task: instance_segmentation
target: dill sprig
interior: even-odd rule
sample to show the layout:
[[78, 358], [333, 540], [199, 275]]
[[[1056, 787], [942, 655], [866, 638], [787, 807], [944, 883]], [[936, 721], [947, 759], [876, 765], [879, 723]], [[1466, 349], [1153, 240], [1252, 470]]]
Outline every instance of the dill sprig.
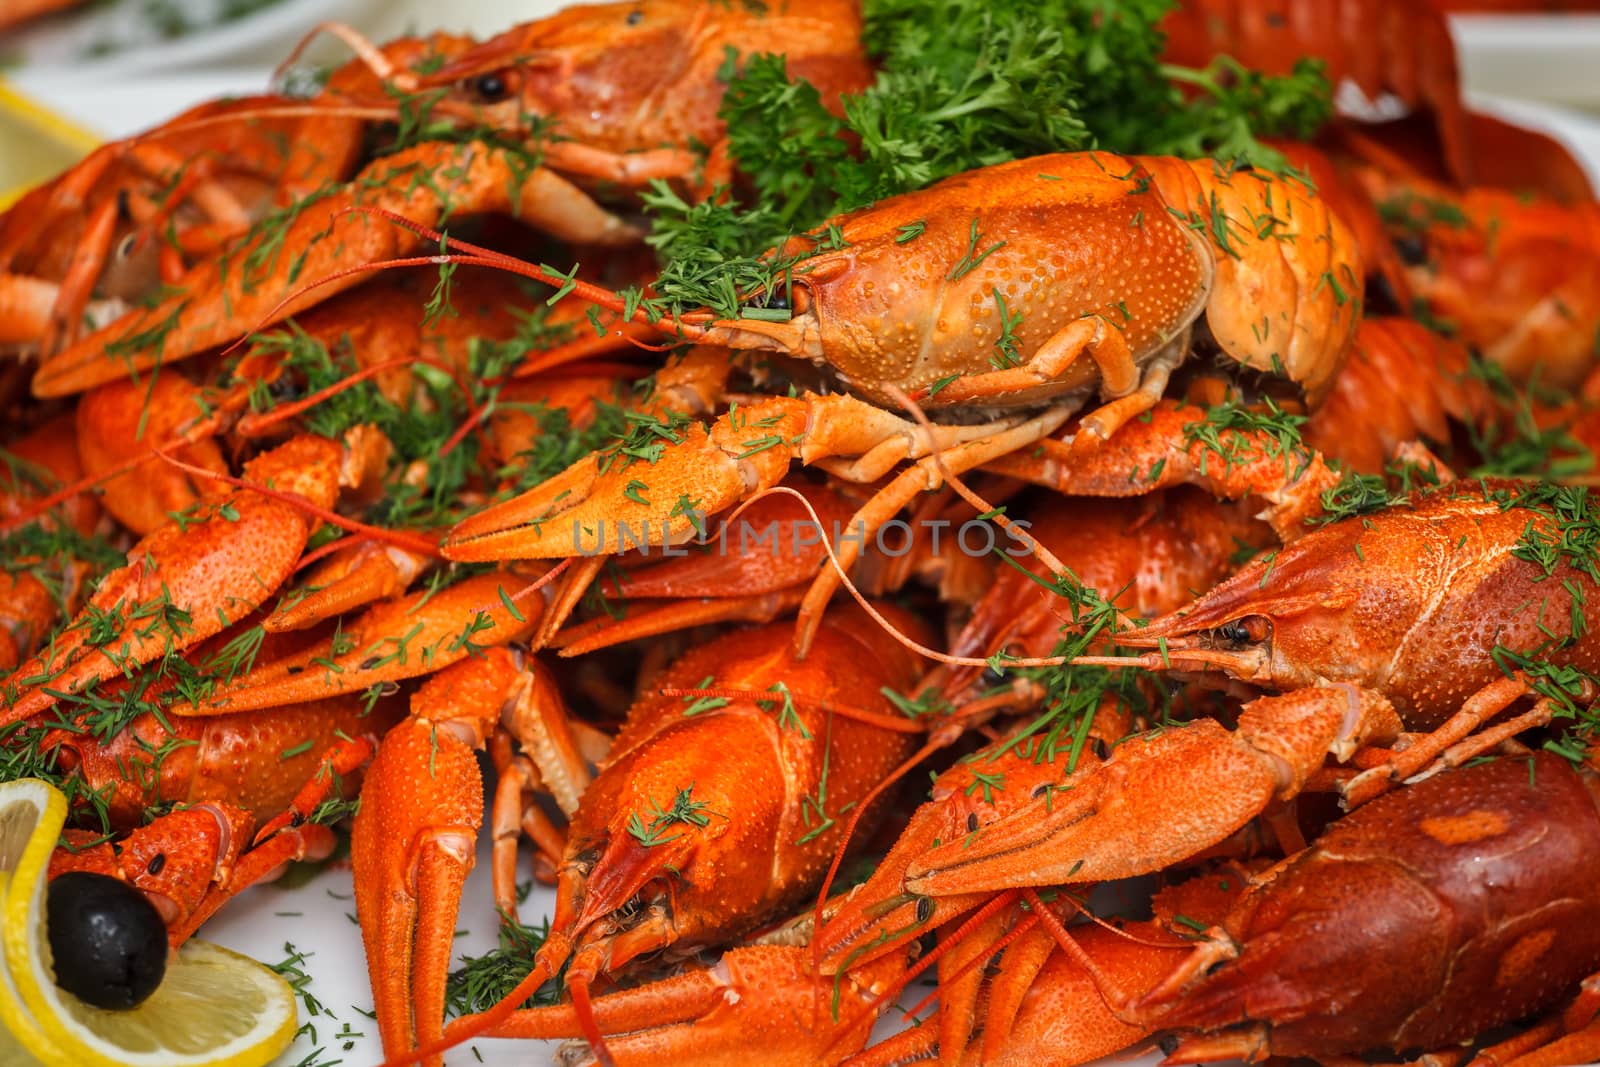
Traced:
[[1314, 453], [1304, 442], [1300, 429], [1308, 417], [1287, 412], [1267, 398], [1264, 408], [1246, 406], [1232, 399], [1207, 409], [1203, 418], [1183, 427], [1185, 447], [1202, 445], [1199, 468], [1203, 474], [1214, 459], [1222, 464], [1225, 471], [1263, 457], [1283, 460], [1286, 478], [1293, 480], [1311, 461]]
[[[1063, 745], [1069, 749], [1069, 768], [1075, 768], [1088, 738], [1088, 730], [1103, 701], [1113, 699], [1127, 707], [1144, 712], [1151, 702], [1140, 682], [1148, 673], [1134, 668], [1115, 669], [1066, 663], [1056, 666], [1020, 669], [1018, 674], [1043, 686], [1045, 697], [1042, 711], [990, 757], [998, 756], [1026, 742], [1033, 744], [1033, 758], [1038, 762], [1053, 761]], [[1128, 620], [1102, 593], [1086, 585], [1069, 569], [1051, 577], [1040, 576], [1005, 554], [999, 557], [1060, 598], [1068, 617], [1051, 657], [1069, 658], [1102, 652]], [[1004, 655], [992, 659], [992, 668], [1004, 671]]]
[[654, 303], [637, 296], [652, 314], [705, 305], [724, 317], [750, 313], [753, 296], [774, 292], [779, 282], [804, 269], [804, 255], [763, 256], [791, 234], [811, 232], [828, 218], [971, 169], [1052, 152], [1100, 148], [1129, 153], [1207, 156], [1283, 170], [1283, 157], [1260, 143], [1258, 136], [1309, 136], [1332, 114], [1331, 87], [1316, 65], [1302, 61], [1288, 77], [1263, 77], [1224, 58], [1202, 72], [1163, 64], [1160, 20], [1172, 6], [1169, 0], [1001, 0], [981, 5], [955, 0], [867, 0], [863, 41], [878, 63], [878, 78], [865, 91], [842, 99], [843, 116], [830, 113], [816, 88], [788, 73], [782, 55], [729, 53], [724, 72], [728, 85], [719, 113], [727, 125], [729, 151], [749, 185], [746, 203], [720, 197], [692, 206], [660, 187], [646, 198], [663, 267]]
[[[516, 312], [517, 329], [505, 340], [474, 339], [466, 347], [466, 364], [458, 378], [428, 364], [411, 367], [412, 393], [403, 403], [386, 396], [375, 380], [361, 381], [331, 395], [299, 416], [299, 423], [307, 431], [335, 439], [357, 425], [371, 425], [382, 431], [394, 447], [390, 463], [391, 473], [423, 468], [427, 477], [388, 478], [388, 489], [361, 518], [391, 528], [432, 529], [450, 525], [461, 517], [465, 491], [480, 469], [480, 436], [472, 433], [445, 449], [473, 410], [494, 409], [510, 369], [532, 351], [570, 338], [571, 324], [549, 324], [547, 306], [528, 312]], [[359, 369], [358, 357], [344, 337], [325, 343], [291, 322], [284, 328], [254, 338], [254, 353], [278, 355], [282, 369], [273, 386], [254, 385], [249, 402], [254, 412], [268, 412], [292, 396], [309, 394], [344, 381]], [[447, 293], [442, 293], [440, 314], [448, 312]], [[559, 423], [563, 432], [570, 427], [570, 419]], [[539, 447], [555, 447], [556, 440]]]
[[1562, 424], [1542, 425], [1535, 412], [1536, 401], [1559, 406], [1568, 400], [1566, 393], [1546, 389], [1535, 376], [1524, 387], [1513, 384], [1502, 367], [1475, 354], [1470, 357], [1468, 374], [1484, 383], [1496, 404], [1509, 415], [1509, 419], [1467, 419], [1466, 426], [1472, 447], [1483, 460], [1469, 473], [1476, 477], [1535, 478], [1557, 480], [1592, 471], [1596, 456]]
[[[531, 972], [535, 955], [544, 943], [549, 931], [548, 919], [536, 926], [522, 924], [501, 913], [498, 946], [480, 957], [461, 956], [462, 967], [450, 973], [447, 979], [445, 998], [445, 1016], [449, 1018], [483, 1011], [502, 1000]], [[558, 986], [552, 981], [541, 986], [519, 1008], [554, 1004], [559, 1000]]]
[[1316, 527], [1370, 514], [1404, 502], [1415, 492], [1441, 484], [1437, 471], [1411, 462], [1389, 463], [1382, 475], [1370, 475], [1347, 469], [1342, 472], [1341, 481], [1321, 494], [1321, 514], [1306, 519], [1307, 526]]
[[1548, 482], [1536, 482], [1502, 500], [1502, 508], [1531, 510], [1547, 519], [1544, 526], [1530, 519], [1523, 537], [1511, 551], [1513, 557], [1537, 564], [1547, 578], [1555, 575], [1559, 566], [1563, 564], [1585, 576], [1592, 582], [1600, 585], [1600, 515], [1587, 488], [1579, 486], [1566, 486]]
[[653, 816], [647, 825], [637, 812], [630, 815], [627, 829], [630, 835], [644, 847], [654, 847], [677, 839], [682, 833], [668, 833], [671, 827], [679, 825], [701, 828], [708, 826], [712, 817], [726, 818], [719, 813], [709, 810], [708, 803], [692, 800], [693, 783], [688, 787], [679, 791], [668, 808], [663, 809], [653, 800], [649, 801]]

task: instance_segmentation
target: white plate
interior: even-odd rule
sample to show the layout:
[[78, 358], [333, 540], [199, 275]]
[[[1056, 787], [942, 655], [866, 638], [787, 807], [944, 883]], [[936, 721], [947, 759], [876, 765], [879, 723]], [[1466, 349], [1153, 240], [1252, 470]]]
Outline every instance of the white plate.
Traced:
[[1464, 83], [1477, 91], [1600, 109], [1600, 15], [1507, 16], [1472, 15], [1453, 18], [1452, 27], [1457, 42]]
[[[16, 30], [0, 39], [0, 53], [16, 70], [52, 73], [77, 80], [123, 78], [134, 75], [166, 74], [176, 70], [207, 65], [223, 66], [249, 53], [270, 64], [287, 52], [300, 37], [324, 20], [358, 21], [377, 8], [384, 0], [278, 0], [238, 18], [218, 19], [231, 0], [114, 0], [75, 9]], [[152, 30], [149, 8], [178, 12], [193, 28], [166, 40]]]
[[143, 78], [115, 84], [94, 79], [82, 80], [63, 75], [51, 66], [35, 66], [18, 71], [6, 79], [14, 88], [82, 128], [109, 140], [118, 140], [143, 132], [198, 103], [229, 97], [249, 96], [269, 91], [273, 72], [265, 68], [251, 68], [179, 72], [162, 78]]

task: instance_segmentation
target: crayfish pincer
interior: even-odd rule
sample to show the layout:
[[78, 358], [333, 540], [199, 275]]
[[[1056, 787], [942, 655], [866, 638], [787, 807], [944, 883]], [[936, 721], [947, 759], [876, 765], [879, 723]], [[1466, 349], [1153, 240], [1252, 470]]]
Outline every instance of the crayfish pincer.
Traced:
[[[1262, 875], [1225, 918], [1156, 988], [1119, 1014], [1143, 1026], [1186, 1034], [1166, 1063], [1358, 1053], [1378, 1049], [1434, 1051], [1469, 1041], [1485, 1031], [1547, 1009], [1600, 966], [1600, 886], [1593, 874], [1600, 859], [1600, 816], [1595, 772], [1545, 752], [1452, 770], [1383, 797], [1333, 825], [1315, 844]], [[1531, 1054], [1530, 1064], [1592, 1062], [1600, 1048], [1600, 1033], [1585, 1019], [1577, 1032]]]
[[[1571, 668], [1590, 673], [1600, 666], [1600, 592], [1594, 577], [1596, 513], [1585, 489], [1486, 480], [1449, 483], [1372, 514], [1336, 521], [1249, 565], [1188, 608], [1116, 638], [1124, 646], [1153, 650], [1137, 657], [1080, 657], [1076, 663], [1185, 673], [1257, 687], [1270, 693], [1244, 706], [1234, 731], [1206, 718], [1129, 740], [1063, 800], [1038, 801], [966, 841], [934, 850], [909, 868], [907, 889], [937, 895], [1138, 876], [1179, 862], [1221, 841], [1276, 801], [1288, 800], [1321, 775], [1352, 808], [1408, 778], [1465, 762], [1522, 731], [1547, 723], [1568, 701], [1595, 697], [1588, 681], [1559, 694], [1538, 677]], [[1329, 755], [1366, 769], [1355, 774], [1322, 766]], [[1532, 707], [1499, 719], [1527, 697]]]
[[128, 553], [128, 564], [105, 575], [80, 613], [44, 648], [5, 681], [0, 725], [9, 725], [39, 713], [96, 682], [191, 647], [223, 631], [261, 605], [291, 575], [314, 527], [305, 505], [327, 510], [343, 490], [364, 484], [387, 456], [388, 442], [380, 434], [355, 427], [340, 441], [309, 434], [299, 435], [245, 463], [241, 487], [206, 500], [194, 515], [178, 515], [137, 542]]
[[[830, 612], [812, 659], [798, 661], [783, 622], [732, 633], [686, 652], [634, 705], [608, 756], [572, 815], [549, 932], [530, 976], [493, 1008], [440, 1027], [450, 936], [483, 805], [478, 768], [470, 753], [506, 717], [501, 710], [522, 700], [514, 671], [502, 671], [492, 685], [457, 685], [475, 661], [459, 664], [424, 685], [410, 721], [389, 733], [370, 769], [352, 840], [357, 895], [386, 1052], [396, 1064], [430, 1057], [498, 1026], [541, 984], [561, 972], [582, 1030], [599, 1052], [605, 1046], [588, 987], [642, 956], [721, 944], [815, 893], [845, 833], [840, 811], [860, 803], [909, 753], [922, 728], [897, 714], [881, 690], [911, 691], [922, 665], [900, 645], [884, 649], [877, 624], [862, 611]], [[895, 625], [926, 632], [909, 613], [883, 605]], [[413, 849], [396, 851], [394, 841], [417, 842]]]

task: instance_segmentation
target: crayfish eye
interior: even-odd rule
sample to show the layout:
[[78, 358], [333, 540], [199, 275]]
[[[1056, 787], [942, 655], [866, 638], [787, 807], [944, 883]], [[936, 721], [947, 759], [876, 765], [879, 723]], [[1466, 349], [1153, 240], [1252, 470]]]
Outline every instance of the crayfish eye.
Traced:
[[471, 89], [482, 103], [495, 103], [505, 99], [510, 93], [509, 81], [504, 72], [494, 71], [479, 76], [471, 82]]
[[625, 21], [628, 26], [635, 26], [641, 23], [644, 18], [644, 12], [641, 10], [633, 10], [627, 15]]
[[1225, 623], [1214, 631], [1218, 640], [1235, 648], [1239, 648], [1264, 642], [1270, 635], [1270, 623], [1265, 618], [1258, 616], [1251, 616], [1246, 618]]

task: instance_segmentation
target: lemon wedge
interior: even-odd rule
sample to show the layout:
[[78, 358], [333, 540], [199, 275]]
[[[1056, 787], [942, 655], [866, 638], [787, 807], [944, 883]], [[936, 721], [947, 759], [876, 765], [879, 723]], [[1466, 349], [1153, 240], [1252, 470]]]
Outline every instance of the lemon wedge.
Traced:
[[298, 1025], [294, 993], [284, 979], [259, 962], [193, 938], [170, 958], [160, 987], [147, 999], [131, 1010], [115, 1011], [91, 1007], [55, 985], [45, 925], [45, 872], [67, 812], [64, 797], [46, 782], [26, 779], [0, 784], [0, 933], [3, 940], [7, 991], [21, 996], [0, 996], [0, 1021], [35, 1059], [50, 1066], [80, 1064], [102, 1067], [262, 1067], [291, 1044]]

